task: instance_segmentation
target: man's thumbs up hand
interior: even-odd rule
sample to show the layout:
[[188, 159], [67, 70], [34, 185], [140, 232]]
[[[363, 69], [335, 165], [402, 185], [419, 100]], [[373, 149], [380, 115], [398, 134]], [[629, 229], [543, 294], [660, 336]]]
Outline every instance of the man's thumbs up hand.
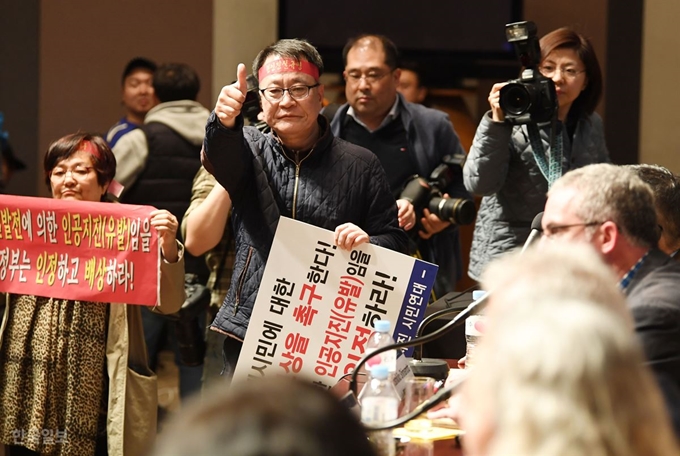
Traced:
[[240, 63], [237, 67], [237, 80], [232, 84], [223, 87], [221, 91], [215, 106], [215, 113], [217, 117], [224, 126], [228, 128], [233, 128], [235, 124], [235, 119], [240, 113], [244, 102], [246, 98], [247, 88], [247, 76], [245, 64]]

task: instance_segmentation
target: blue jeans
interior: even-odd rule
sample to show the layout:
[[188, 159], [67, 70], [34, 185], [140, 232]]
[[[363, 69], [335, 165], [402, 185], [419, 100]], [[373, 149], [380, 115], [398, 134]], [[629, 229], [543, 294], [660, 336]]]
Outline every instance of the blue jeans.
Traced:
[[[179, 356], [179, 351], [175, 333], [175, 323], [164, 316], [151, 312], [148, 308], [144, 307], [141, 312], [145, 338], [149, 360], [150, 368], [155, 372], [157, 367], [158, 353], [163, 344], [165, 334], [167, 334], [170, 342], [170, 347], [175, 355], [175, 361], [179, 370], [179, 382], [180, 398], [183, 400], [192, 395], [200, 391], [203, 371], [203, 365], [197, 366], [186, 366], [181, 363]], [[205, 312], [202, 312], [198, 318], [200, 327], [204, 330], [206, 317]]]

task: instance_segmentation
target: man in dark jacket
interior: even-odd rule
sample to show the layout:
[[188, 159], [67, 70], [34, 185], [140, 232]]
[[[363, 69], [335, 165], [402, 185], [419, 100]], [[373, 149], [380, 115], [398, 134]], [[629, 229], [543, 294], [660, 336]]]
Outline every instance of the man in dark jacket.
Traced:
[[631, 169], [608, 164], [597, 164], [570, 171], [554, 183], [549, 192], [542, 221], [544, 242], [549, 239], [565, 242], [587, 242], [594, 247], [620, 280], [620, 286], [626, 296], [638, 336], [649, 365], [656, 375], [674, 419], [676, 430], [680, 432], [680, 325], [680, 265], [657, 248], [659, 235], [652, 191]]
[[336, 245], [348, 250], [367, 242], [399, 251], [406, 251], [407, 235], [398, 225], [396, 203], [390, 192], [383, 169], [376, 157], [367, 150], [334, 137], [325, 118], [320, 115], [324, 91], [318, 80], [324, 68], [321, 57], [313, 46], [303, 40], [281, 40], [258, 53], [253, 65], [253, 74], [257, 75], [264, 119], [273, 132], [265, 134], [253, 127], [244, 127], [241, 111], [247, 93], [246, 70], [243, 64], [238, 65], [236, 82], [222, 89], [213, 112], [208, 120], [204, 145], [204, 163], [230, 195], [233, 206], [232, 217], [236, 242], [236, 257], [230, 290], [211, 328], [228, 335], [224, 347], [228, 369], [235, 367], [280, 216], [286, 216], [334, 231]]
[[[350, 40], [344, 48], [343, 55], [345, 63], [346, 95], [348, 103], [339, 108], [331, 123], [333, 134], [355, 144], [368, 148], [378, 157], [386, 172], [391, 190], [398, 199], [400, 226], [410, 231], [414, 240], [412, 251], [417, 250], [422, 258], [440, 266], [434, 289], [436, 295], [442, 295], [454, 290], [462, 268], [457, 226], [449, 220], [443, 220], [426, 208], [417, 215], [411, 200], [399, 197], [406, 183], [415, 175], [428, 179], [435, 168], [442, 164], [445, 157], [456, 155], [464, 158], [465, 152], [448, 117], [444, 112], [407, 102], [397, 91], [400, 75], [397, 49], [393, 42], [382, 35], [363, 35]], [[472, 199], [464, 186], [461, 166], [455, 164], [450, 167], [453, 177], [448, 187], [440, 189], [453, 198]], [[474, 220], [461, 221], [468, 224]]]

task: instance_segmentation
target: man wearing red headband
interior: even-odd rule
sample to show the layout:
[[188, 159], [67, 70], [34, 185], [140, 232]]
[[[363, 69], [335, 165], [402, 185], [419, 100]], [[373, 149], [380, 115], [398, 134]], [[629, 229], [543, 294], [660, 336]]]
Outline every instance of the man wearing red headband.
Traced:
[[266, 134], [253, 127], [244, 127], [241, 111], [247, 93], [246, 70], [243, 64], [238, 65], [236, 82], [223, 88], [207, 124], [204, 146], [204, 164], [231, 196], [236, 247], [236, 260], [232, 277], [232, 285], [211, 329], [228, 335], [224, 347], [228, 369], [235, 367], [280, 216], [289, 217], [334, 231], [337, 246], [348, 250], [367, 242], [404, 252], [408, 241], [405, 232], [398, 226], [396, 201], [390, 192], [383, 168], [377, 158], [369, 151], [334, 137], [325, 118], [320, 114], [324, 90], [318, 79], [323, 71], [323, 63], [316, 49], [305, 40], [279, 40], [261, 51], [253, 62], [253, 74], [257, 75], [264, 119], [272, 131]]

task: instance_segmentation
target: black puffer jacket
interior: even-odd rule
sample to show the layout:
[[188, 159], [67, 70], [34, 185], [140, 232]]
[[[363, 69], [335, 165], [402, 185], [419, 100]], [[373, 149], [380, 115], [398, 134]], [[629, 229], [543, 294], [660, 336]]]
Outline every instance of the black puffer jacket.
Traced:
[[396, 202], [390, 192], [382, 166], [374, 154], [365, 149], [334, 137], [330, 131], [327, 120], [320, 115], [318, 121], [324, 133], [309, 155], [296, 165], [295, 157], [288, 157], [278, 140], [271, 133], [263, 134], [254, 127], [244, 127], [240, 117], [234, 130], [223, 127], [212, 112], [206, 127], [205, 152], [209, 161], [206, 166], [230, 194], [233, 206], [232, 218], [236, 245], [236, 256], [231, 287], [211, 328], [244, 339], [246, 331], [280, 215], [292, 218], [330, 230], [346, 222], [354, 223], [369, 234], [371, 243], [402, 252], [406, 251], [408, 239], [404, 231], [398, 227]]

